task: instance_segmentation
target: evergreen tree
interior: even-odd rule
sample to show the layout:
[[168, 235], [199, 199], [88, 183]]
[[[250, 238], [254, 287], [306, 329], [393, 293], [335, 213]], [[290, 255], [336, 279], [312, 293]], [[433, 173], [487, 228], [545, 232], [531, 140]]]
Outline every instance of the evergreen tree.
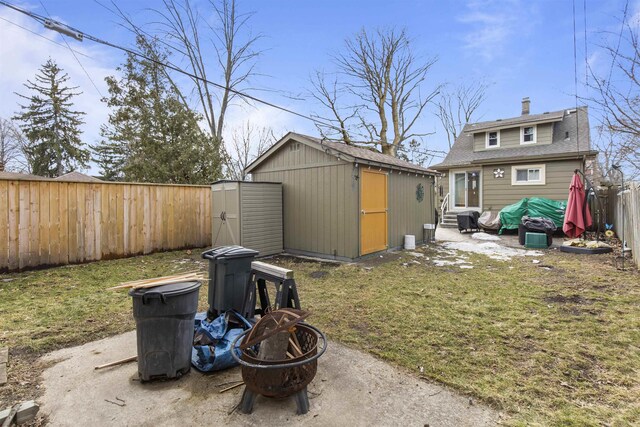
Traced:
[[[103, 139], [96, 149], [96, 160], [105, 178], [133, 181], [173, 183], [207, 183], [219, 178], [221, 164], [213, 139], [199, 127], [200, 116], [185, 106], [182, 95], [161, 65], [149, 60], [139, 59], [129, 53], [125, 64], [119, 69], [122, 78], [106, 77], [109, 95], [104, 101], [112, 110], [107, 123], [100, 128]], [[166, 62], [167, 54], [159, 49], [156, 43], [139, 37], [137, 46], [147, 57]]]
[[80, 139], [81, 131], [78, 127], [84, 123], [81, 118], [85, 113], [73, 110], [73, 98], [82, 92], [74, 92], [78, 87], [69, 87], [65, 85], [69, 78], [57, 65], [53, 60], [48, 59], [35, 76], [35, 83], [29, 80], [23, 85], [33, 93], [29, 96], [16, 94], [29, 101], [27, 105], [20, 105], [22, 112], [16, 115], [15, 119], [21, 122], [20, 126], [28, 142], [24, 148], [26, 157], [34, 174], [50, 177], [60, 176], [79, 167], [85, 168], [90, 158], [90, 154]]

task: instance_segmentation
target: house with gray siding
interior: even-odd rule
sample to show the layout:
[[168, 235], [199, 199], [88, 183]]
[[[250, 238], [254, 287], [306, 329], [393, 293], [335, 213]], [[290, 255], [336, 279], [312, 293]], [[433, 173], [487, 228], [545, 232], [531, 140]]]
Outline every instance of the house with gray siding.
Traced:
[[466, 124], [442, 163], [430, 167], [441, 173], [439, 183], [443, 211], [452, 213], [471, 210], [499, 212], [503, 207], [514, 203], [525, 197], [542, 197], [555, 200], [566, 200], [574, 170], [581, 169], [588, 177], [594, 173], [597, 152], [591, 149], [587, 106], [537, 114], [530, 114], [530, 99], [525, 97], [522, 101], [522, 114], [516, 117]]
[[247, 167], [246, 172], [250, 173], [254, 182], [282, 182], [284, 249], [288, 253], [343, 260], [352, 260], [374, 253], [403, 246], [404, 235], [414, 235], [417, 243], [422, 242], [435, 222], [435, 171], [381, 153], [365, 147], [325, 140], [290, 132]]

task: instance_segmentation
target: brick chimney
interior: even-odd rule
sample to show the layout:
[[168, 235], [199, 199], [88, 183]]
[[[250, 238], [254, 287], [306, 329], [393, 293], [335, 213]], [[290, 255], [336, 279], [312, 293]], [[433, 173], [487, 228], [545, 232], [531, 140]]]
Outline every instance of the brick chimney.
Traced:
[[524, 97], [522, 100], [522, 115], [528, 115], [530, 112], [530, 102], [529, 97]]

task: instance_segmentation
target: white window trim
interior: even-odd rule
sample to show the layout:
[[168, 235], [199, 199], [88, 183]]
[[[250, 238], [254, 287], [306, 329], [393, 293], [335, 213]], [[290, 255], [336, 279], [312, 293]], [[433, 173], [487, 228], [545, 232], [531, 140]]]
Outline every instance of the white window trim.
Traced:
[[[546, 185], [546, 175], [545, 164], [534, 164], [530, 165], [520, 165], [512, 166], [511, 171], [511, 183], [513, 186], [526, 185]], [[528, 181], [524, 182], [520, 181], [517, 181], [517, 170], [522, 170], [525, 169], [540, 169], [540, 180], [536, 181]]]
[[[485, 133], [485, 148], [488, 149], [492, 149], [499, 148], [500, 146], [500, 130], [495, 130], [497, 131], [489, 131]], [[497, 145], [493, 146], [490, 146], [489, 143], [489, 134], [495, 132], [497, 133]]]
[[[527, 126], [522, 126], [520, 129], [520, 144], [522, 145], [526, 145], [535, 144], [537, 141], [537, 125], [529, 125]], [[532, 126], [533, 130], [533, 140], [528, 142], [524, 141], [524, 129]]]

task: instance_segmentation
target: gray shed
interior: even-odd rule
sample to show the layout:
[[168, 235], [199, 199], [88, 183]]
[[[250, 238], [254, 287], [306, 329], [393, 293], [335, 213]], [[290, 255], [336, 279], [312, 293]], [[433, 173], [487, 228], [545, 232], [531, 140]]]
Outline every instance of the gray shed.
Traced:
[[282, 184], [270, 182], [253, 182], [231, 181], [224, 180], [212, 184], [212, 246], [240, 245], [258, 251], [260, 256], [274, 255], [283, 251], [283, 225]]
[[284, 250], [290, 253], [343, 260], [351, 260], [373, 253], [402, 246], [405, 234], [415, 235], [417, 243], [423, 241], [424, 231], [435, 225], [435, 171], [362, 147], [327, 141], [294, 133], [289, 133], [246, 168], [252, 174], [253, 182], [282, 182], [283, 197]]

